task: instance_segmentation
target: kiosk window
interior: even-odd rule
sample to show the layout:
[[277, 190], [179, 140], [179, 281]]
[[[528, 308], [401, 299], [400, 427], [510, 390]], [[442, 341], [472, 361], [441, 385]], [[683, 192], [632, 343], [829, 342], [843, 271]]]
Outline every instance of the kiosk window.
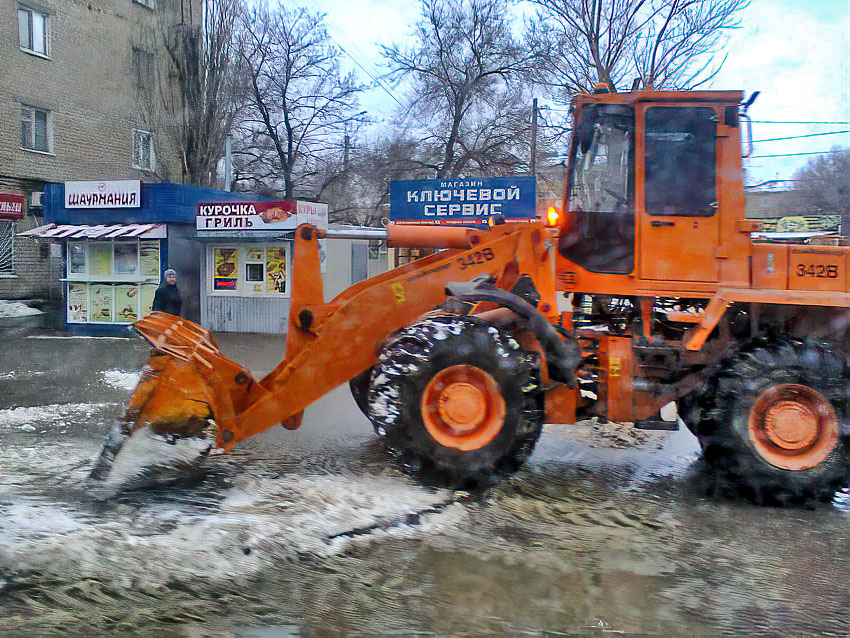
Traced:
[[138, 254], [139, 242], [116, 242], [113, 246], [113, 255], [114, 270], [115, 274], [135, 274], [138, 270], [138, 265], [139, 259]]
[[716, 209], [716, 115], [711, 107], [652, 107], [646, 110], [645, 143], [645, 211], [653, 215], [712, 216]]
[[246, 281], [251, 282], [262, 282], [264, 279], [264, 263], [248, 263], [246, 266]]
[[86, 242], [69, 242], [68, 245], [69, 264], [68, 269], [71, 274], [86, 274]]
[[213, 289], [216, 291], [236, 291], [238, 280], [238, 249], [234, 247], [214, 247], [213, 274]]
[[265, 297], [289, 295], [287, 276], [287, 261], [290, 250], [285, 242], [255, 243], [226, 246], [210, 246], [207, 253], [212, 267], [211, 288], [207, 288], [211, 294], [225, 294], [237, 296], [261, 296]]

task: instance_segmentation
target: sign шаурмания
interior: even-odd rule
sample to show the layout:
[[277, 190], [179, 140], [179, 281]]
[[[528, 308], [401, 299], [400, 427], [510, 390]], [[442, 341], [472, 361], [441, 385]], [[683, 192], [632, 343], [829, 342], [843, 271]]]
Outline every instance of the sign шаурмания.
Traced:
[[137, 208], [141, 207], [140, 194], [140, 180], [117, 180], [113, 181], [72, 181], [64, 183], [65, 208]]
[[536, 181], [534, 177], [492, 177], [488, 178], [462, 178], [423, 180], [393, 180], [390, 185], [390, 220], [402, 224], [422, 224], [486, 226], [490, 217], [501, 216], [507, 221], [527, 221], [536, 219]]

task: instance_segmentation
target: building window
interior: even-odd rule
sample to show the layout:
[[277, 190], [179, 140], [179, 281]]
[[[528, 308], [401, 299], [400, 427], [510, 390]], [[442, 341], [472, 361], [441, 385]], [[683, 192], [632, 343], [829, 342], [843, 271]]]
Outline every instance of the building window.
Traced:
[[154, 76], [155, 72], [154, 59], [154, 53], [134, 46], [132, 52], [133, 58], [134, 80], [135, 88], [146, 90], [152, 89], [154, 85]]
[[155, 168], [155, 154], [153, 136], [151, 132], [139, 130], [133, 130], [133, 167], [142, 170], [153, 171]]
[[0, 275], [10, 275], [14, 274], [14, 249], [15, 227], [14, 222], [6, 220], [0, 220]]
[[43, 55], [48, 55], [48, 26], [49, 20], [47, 15], [34, 9], [22, 5], [18, 7], [19, 29], [19, 41], [21, 49], [26, 51]]
[[51, 152], [51, 139], [52, 135], [51, 116], [50, 111], [28, 106], [22, 106], [21, 111], [21, 147], [25, 149], [44, 152]]

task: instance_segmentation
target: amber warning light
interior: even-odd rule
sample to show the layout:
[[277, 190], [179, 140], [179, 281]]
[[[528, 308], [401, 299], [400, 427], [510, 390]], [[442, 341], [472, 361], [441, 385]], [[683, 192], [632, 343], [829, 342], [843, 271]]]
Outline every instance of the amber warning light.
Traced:
[[546, 225], [552, 227], [556, 226], [559, 220], [560, 214], [557, 208], [550, 206], [546, 213]]

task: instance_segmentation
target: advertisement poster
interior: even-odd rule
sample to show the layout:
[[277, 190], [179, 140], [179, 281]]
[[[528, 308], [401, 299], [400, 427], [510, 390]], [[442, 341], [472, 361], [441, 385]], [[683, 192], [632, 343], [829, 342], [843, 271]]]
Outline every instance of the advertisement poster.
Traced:
[[152, 312], [152, 306], [156, 289], [158, 289], [156, 285], [145, 284], [140, 287], [140, 309], [141, 317], [145, 317]]
[[328, 205], [314, 202], [297, 201], [297, 224], [309, 223], [320, 229], [328, 229]]
[[115, 274], [135, 274], [137, 270], [138, 258], [138, 245], [134, 242], [116, 242], [114, 245], [114, 270]]
[[284, 247], [266, 248], [266, 292], [283, 293], [286, 291], [286, 251]]
[[113, 290], [111, 285], [99, 284], [91, 284], [89, 287], [90, 311], [90, 321], [95, 322], [112, 322], [112, 294]]
[[86, 244], [82, 242], [68, 243], [69, 273], [76, 274], [82, 274], [86, 273]]
[[67, 321], [70, 323], [86, 323], [88, 320], [88, 285], [85, 283], [69, 283], [68, 287], [67, 304]]
[[246, 262], [263, 262], [263, 249], [260, 247], [246, 247]]
[[299, 224], [309, 223], [326, 230], [328, 224], [328, 205], [320, 203], [285, 200], [281, 201], [208, 203], [198, 205], [196, 215], [196, 229], [214, 231], [251, 230], [267, 230], [278, 231], [295, 229]]
[[274, 230], [284, 230], [297, 228], [296, 201], [270, 201], [268, 202], [242, 202], [199, 204], [196, 217], [196, 228], [200, 230], [233, 230], [237, 229]]
[[216, 247], [214, 250], [214, 259], [213, 286], [214, 290], [236, 290], [238, 278], [238, 249], [234, 248], [228, 248]]
[[145, 277], [152, 277], [159, 278], [160, 272], [160, 242], [156, 240], [148, 241], [139, 241], [140, 259], [140, 265], [141, 275]]
[[132, 285], [119, 285], [115, 287], [115, 322], [127, 323], [136, 322], [139, 318], [138, 308], [139, 300], [138, 294], [139, 290], [138, 286]]
[[112, 275], [112, 243], [99, 243], [93, 242], [88, 244], [89, 270], [89, 275]]

